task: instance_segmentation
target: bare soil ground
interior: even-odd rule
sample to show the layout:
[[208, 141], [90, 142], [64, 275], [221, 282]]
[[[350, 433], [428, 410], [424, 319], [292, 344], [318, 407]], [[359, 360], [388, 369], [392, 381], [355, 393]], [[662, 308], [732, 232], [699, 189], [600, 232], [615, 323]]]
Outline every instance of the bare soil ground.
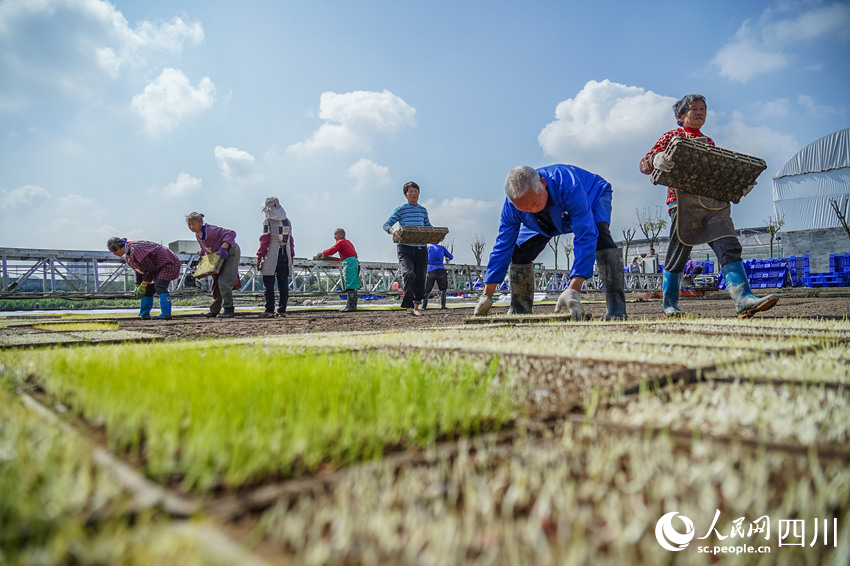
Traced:
[[[121, 330], [134, 330], [156, 335], [167, 340], [234, 337], [354, 331], [386, 331], [434, 328], [463, 325], [473, 316], [473, 307], [451, 306], [447, 309], [429, 308], [418, 317], [409, 315], [405, 310], [387, 307], [361, 308], [357, 313], [342, 313], [330, 308], [302, 309], [290, 309], [285, 318], [263, 319], [258, 311], [248, 312], [237, 310], [235, 319], [208, 319], [198, 314], [179, 314], [170, 321], [127, 319], [120, 319]], [[763, 318], [850, 318], [850, 296], [810, 296], [782, 294], [779, 302], [773, 309], [755, 316]], [[735, 318], [736, 314], [731, 301], [724, 292], [702, 297], [681, 297], [679, 305], [689, 316]], [[655, 320], [663, 318], [660, 299], [635, 294], [628, 297], [627, 312], [631, 320]], [[605, 313], [604, 299], [589, 297], [585, 299], [585, 310], [598, 321]], [[508, 305], [498, 305], [493, 307], [487, 319], [493, 322], [504, 320]], [[534, 305], [534, 314], [553, 313], [554, 301]]]

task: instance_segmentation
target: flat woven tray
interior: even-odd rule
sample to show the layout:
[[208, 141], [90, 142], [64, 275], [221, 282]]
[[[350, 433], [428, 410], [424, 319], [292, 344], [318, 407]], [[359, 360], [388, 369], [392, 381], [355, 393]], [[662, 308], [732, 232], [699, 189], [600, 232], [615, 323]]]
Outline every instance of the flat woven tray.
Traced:
[[205, 255], [201, 258], [192, 275], [196, 279], [198, 279], [218, 274], [224, 261], [218, 253], [211, 253]]
[[672, 140], [664, 153], [674, 161], [673, 171], [667, 172], [654, 170], [650, 177], [653, 184], [670, 186], [683, 191], [724, 201], [738, 202], [742, 198], [744, 190], [755, 182], [760, 173], [767, 168], [765, 160], [717, 147], [713, 147], [698, 141], [677, 137]]
[[397, 243], [414, 244], [436, 244], [443, 240], [445, 236], [450, 230], [446, 227], [431, 227], [409, 226], [404, 226], [397, 229], [393, 232], [393, 241]]

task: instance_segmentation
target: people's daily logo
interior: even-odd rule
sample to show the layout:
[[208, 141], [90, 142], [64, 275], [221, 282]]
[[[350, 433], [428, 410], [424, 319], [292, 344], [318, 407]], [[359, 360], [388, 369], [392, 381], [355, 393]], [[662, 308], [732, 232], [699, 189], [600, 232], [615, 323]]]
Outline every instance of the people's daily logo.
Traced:
[[672, 525], [673, 518], [679, 513], [677, 511], [673, 511], [662, 516], [656, 524], [655, 535], [660, 545], [667, 550], [672, 551], [680, 551], [686, 548], [695, 535], [695, 530], [692, 522], [689, 518], [682, 515], [678, 517], [685, 526], [685, 533], [680, 533]]

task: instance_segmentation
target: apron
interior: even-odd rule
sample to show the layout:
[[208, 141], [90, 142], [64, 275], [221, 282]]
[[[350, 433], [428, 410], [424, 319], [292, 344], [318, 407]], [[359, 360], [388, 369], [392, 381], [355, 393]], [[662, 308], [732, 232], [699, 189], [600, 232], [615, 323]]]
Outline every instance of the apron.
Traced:
[[346, 290], [350, 289], [357, 290], [361, 288], [359, 277], [359, 262], [357, 258], [353, 256], [351, 256], [342, 261], [342, 265], [341, 267], [343, 276], [344, 288]]
[[[722, 201], [704, 196], [697, 195], [676, 189], [678, 206], [676, 231], [678, 240], [689, 247], [714, 241], [723, 237], [736, 236], [734, 225], [731, 218], [731, 204], [727, 201]], [[694, 137], [689, 139], [705, 142], [705, 138]]]

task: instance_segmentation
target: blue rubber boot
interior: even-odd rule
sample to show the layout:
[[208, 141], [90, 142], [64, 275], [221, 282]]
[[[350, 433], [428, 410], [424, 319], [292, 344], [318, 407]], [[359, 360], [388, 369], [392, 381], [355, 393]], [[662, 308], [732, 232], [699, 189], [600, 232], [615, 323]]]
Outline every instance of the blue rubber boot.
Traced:
[[664, 271], [662, 288], [663, 294], [663, 300], [662, 305], [665, 316], [670, 317], [684, 316], [684, 312], [680, 310], [678, 306], [680, 284], [682, 273], [673, 273], [668, 271]]
[[152, 309], [154, 300], [152, 296], [143, 296], [141, 299], [139, 317], [145, 320], [150, 319], [150, 313]]
[[172, 306], [170, 297], [169, 293], [164, 293], [159, 295], [161, 314], [154, 318], [166, 320], [171, 320], [172, 316], [171, 317]]
[[745, 269], [742, 261], [723, 265], [721, 269], [726, 287], [734, 302], [739, 318], [749, 318], [758, 312], [770, 309], [779, 301], [775, 295], [769, 295], [761, 299], [753, 295]]

